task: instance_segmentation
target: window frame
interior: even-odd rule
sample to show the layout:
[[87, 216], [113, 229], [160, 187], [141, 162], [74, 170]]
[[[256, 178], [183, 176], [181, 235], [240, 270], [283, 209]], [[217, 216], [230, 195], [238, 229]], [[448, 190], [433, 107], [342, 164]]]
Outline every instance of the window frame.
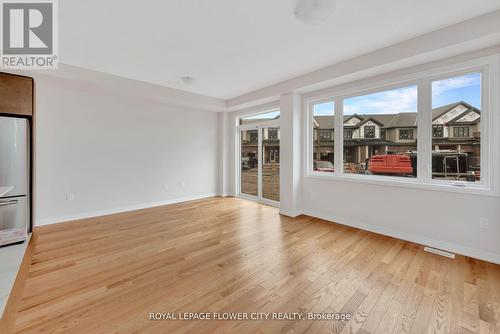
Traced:
[[[399, 140], [414, 140], [414, 132], [413, 128], [398, 128], [398, 134]], [[402, 138], [402, 133], [407, 131], [408, 135], [406, 138]], [[418, 132], [418, 127], [417, 130]]]
[[348, 136], [346, 136], [346, 132], [343, 132], [343, 136], [344, 140], [351, 140], [353, 139], [354, 131], [353, 129], [348, 129], [350, 135]]
[[[440, 124], [433, 124], [432, 127], [432, 138], [444, 138], [444, 125]], [[435, 128], [440, 129], [440, 135], [438, 136], [434, 136], [434, 130]]]
[[[269, 127], [268, 130], [268, 140], [279, 140], [279, 128], [277, 127]], [[271, 132], [273, 133], [273, 137], [275, 138], [271, 138]]]
[[[500, 104], [499, 97], [492, 93], [500, 88], [499, 78], [500, 70], [500, 56], [496, 54], [459, 63], [444, 65], [413, 72], [407, 71], [402, 74], [382, 75], [378, 77], [364, 79], [315, 92], [307, 93], [302, 96], [303, 103], [305, 143], [305, 162], [304, 177], [340, 181], [444, 191], [495, 196], [499, 196], [498, 182], [499, 178], [499, 153], [498, 134], [491, 129], [500, 126], [499, 117], [490, 110], [498, 110]], [[343, 172], [344, 137], [343, 118], [344, 99], [371, 94], [408, 86], [417, 85], [417, 121], [419, 125], [416, 132], [418, 161], [417, 178], [405, 178], [389, 176], [349, 174]], [[432, 121], [432, 82], [464, 75], [471, 73], [481, 73], [481, 180], [476, 183], [464, 181], [456, 181], [432, 179], [432, 142], [433, 138]], [[333, 102], [335, 106], [334, 113], [334, 120], [336, 131], [334, 132], [335, 144], [335, 173], [325, 173], [316, 172], [312, 169], [313, 129], [313, 108], [316, 103]]]
[[[363, 138], [366, 139], [376, 139], [376, 126], [372, 125], [364, 125], [363, 128]], [[370, 131], [370, 136], [367, 136], [367, 127]]]
[[[330, 129], [319, 129], [318, 139], [320, 140], [324, 140], [329, 141], [333, 140], [333, 136], [332, 135], [334, 131]], [[328, 133], [328, 138], [323, 138], [322, 133], [322, 131], [324, 135], [324, 133]]]
[[[470, 136], [470, 127], [468, 126], [453, 126], [453, 137], [456, 138], [469, 138]], [[460, 134], [460, 130], [462, 130], [462, 135], [458, 135], [456, 134]], [[468, 131], [465, 131], [466, 130]], [[466, 134], [468, 135], [465, 135]]]
[[[267, 204], [272, 206], [279, 207], [279, 202], [268, 199], [258, 195], [258, 196], [249, 195], [242, 192], [241, 185], [241, 131], [254, 130], [258, 130], [258, 134], [263, 132], [258, 129], [266, 127], [276, 127], [281, 129], [281, 113], [279, 101], [275, 101], [256, 107], [252, 107], [235, 112], [232, 116], [232, 123], [235, 129], [234, 136], [234, 141], [235, 145], [232, 151], [234, 155], [234, 159], [232, 163], [234, 170], [233, 178], [235, 187], [235, 197], [247, 199]], [[280, 112], [280, 117], [277, 119], [270, 119], [259, 122], [241, 125], [240, 120], [249, 116], [263, 115], [272, 112]], [[262, 146], [257, 153], [261, 155]], [[258, 171], [258, 175], [262, 175], [262, 173]], [[258, 179], [259, 184], [261, 184], [260, 179]]]

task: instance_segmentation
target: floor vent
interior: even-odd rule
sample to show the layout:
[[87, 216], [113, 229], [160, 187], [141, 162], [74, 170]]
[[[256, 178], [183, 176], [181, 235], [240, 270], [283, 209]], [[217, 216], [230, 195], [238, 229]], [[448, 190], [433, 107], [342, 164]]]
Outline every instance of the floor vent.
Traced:
[[454, 259], [455, 258], [455, 254], [437, 249], [429, 247], [424, 247], [424, 251], [435, 254], [450, 258]]

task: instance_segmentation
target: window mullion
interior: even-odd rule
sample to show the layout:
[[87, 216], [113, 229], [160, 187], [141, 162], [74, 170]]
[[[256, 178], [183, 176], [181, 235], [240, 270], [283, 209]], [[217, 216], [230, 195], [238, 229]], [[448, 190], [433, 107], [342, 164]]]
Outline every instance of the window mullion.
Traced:
[[422, 182], [428, 182], [431, 180], [432, 170], [431, 162], [432, 164], [432, 97], [431, 84], [430, 80], [424, 79], [419, 81], [417, 93], [418, 94], [417, 101], [417, 111], [418, 109], [417, 118], [417, 179]]

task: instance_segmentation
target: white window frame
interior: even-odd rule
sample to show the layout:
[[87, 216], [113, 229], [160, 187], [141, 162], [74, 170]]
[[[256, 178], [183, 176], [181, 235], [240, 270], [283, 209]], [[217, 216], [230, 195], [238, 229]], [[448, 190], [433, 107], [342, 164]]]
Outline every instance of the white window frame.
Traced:
[[[281, 117], [277, 119], [271, 119], [260, 122], [257, 122], [249, 124], [240, 125], [240, 121], [242, 118], [275, 112], [280, 112], [279, 104], [273, 104], [273, 107], [265, 107], [261, 109], [257, 109], [240, 113], [237, 114], [235, 118], [236, 126], [236, 136], [235, 141], [236, 145], [235, 150], [235, 170], [236, 182], [235, 186], [237, 197], [251, 200], [277, 207], [279, 207], [280, 202], [264, 198], [262, 191], [262, 143], [263, 129], [272, 127], [280, 129], [280, 121]], [[246, 194], [241, 191], [241, 131], [246, 131], [249, 130], [258, 130], [258, 154], [259, 160], [257, 175], [258, 178], [257, 183], [258, 188], [257, 191], [257, 196]]]
[[[500, 103], [499, 98], [500, 84], [499, 55], [493, 55], [459, 63], [446, 65], [422, 71], [398, 75], [382, 76], [376, 81], [369, 78], [349, 85], [345, 85], [302, 95], [303, 101], [304, 132], [306, 137], [304, 151], [305, 157], [304, 176], [308, 178], [319, 178], [329, 180], [414, 188], [494, 196], [499, 196], [499, 164], [500, 146], [498, 132], [492, 129], [500, 129]], [[417, 85], [417, 135], [417, 178], [408, 178], [389, 176], [349, 174], [343, 172], [343, 103], [346, 99], [394, 89], [407, 87]], [[431, 164], [432, 157], [432, 82], [477, 72], [481, 73], [481, 182], [474, 183], [463, 181], [432, 180]], [[313, 105], [326, 102], [334, 102], [335, 106], [334, 115], [335, 133], [335, 172], [331, 173], [317, 172], [313, 171]]]

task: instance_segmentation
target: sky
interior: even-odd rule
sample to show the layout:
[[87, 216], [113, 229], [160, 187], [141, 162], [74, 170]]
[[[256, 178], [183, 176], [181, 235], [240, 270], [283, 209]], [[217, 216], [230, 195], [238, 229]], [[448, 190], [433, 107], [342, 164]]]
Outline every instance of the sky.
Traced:
[[[344, 100], [344, 115], [363, 114], [392, 114], [417, 111], [417, 86], [406, 87], [357, 97]], [[480, 97], [480, 91], [481, 73], [473, 73], [439, 81], [432, 82], [432, 106], [433, 108], [460, 101], [464, 101], [480, 109], [481, 108]], [[334, 106], [333, 101], [314, 105], [314, 115], [333, 115]]]
[[261, 114], [252, 115], [247, 117], [244, 117], [244, 119], [273, 119], [277, 116], [280, 115], [280, 111], [274, 111], [272, 112]]

